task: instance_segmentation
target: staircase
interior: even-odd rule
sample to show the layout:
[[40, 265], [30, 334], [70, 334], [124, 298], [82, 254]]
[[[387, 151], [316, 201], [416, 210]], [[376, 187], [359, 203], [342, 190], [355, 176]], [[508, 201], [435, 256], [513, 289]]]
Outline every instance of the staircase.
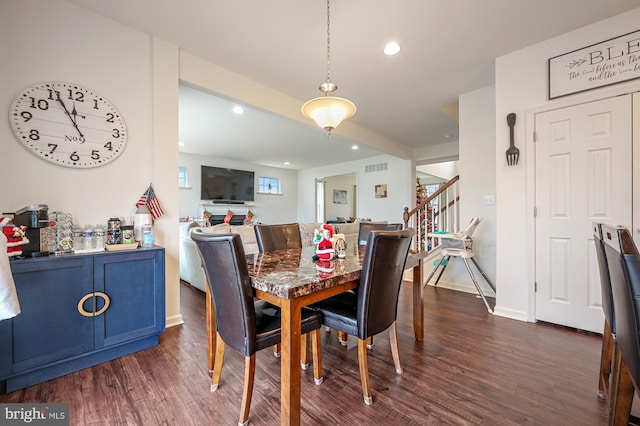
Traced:
[[406, 206], [403, 215], [404, 228], [413, 227], [416, 231], [416, 237], [413, 242], [413, 246], [406, 261], [405, 271], [411, 271], [411, 277], [413, 297], [413, 324], [416, 341], [423, 341], [424, 332], [423, 271], [425, 263], [433, 256], [440, 251], [438, 246], [439, 239], [426, 236], [428, 233], [438, 231], [453, 232], [459, 228], [459, 176], [456, 176], [440, 188], [433, 194], [420, 202], [414, 209], [410, 210]]
[[427, 236], [431, 232], [456, 232], [460, 229], [459, 186], [459, 175], [450, 180], [431, 195], [419, 203], [416, 207], [411, 210], [407, 207], [404, 208], [403, 216], [404, 228], [412, 227], [416, 230], [411, 257], [423, 259], [436, 251], [439, 247], [440, 239]]

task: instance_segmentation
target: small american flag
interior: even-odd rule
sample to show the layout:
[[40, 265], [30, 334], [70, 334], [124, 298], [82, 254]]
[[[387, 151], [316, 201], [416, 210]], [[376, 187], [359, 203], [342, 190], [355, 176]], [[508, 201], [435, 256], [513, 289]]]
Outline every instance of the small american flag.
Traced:
[[156, 196], [152, 186], [150, 185], [144, 193], [140, 198], [136, 204], [136, 207], [139, 207], [145, 204], [149, 209], [154, 219], [158, 218], [165, 213], [164, 212], [160, 205], [158, 198]]

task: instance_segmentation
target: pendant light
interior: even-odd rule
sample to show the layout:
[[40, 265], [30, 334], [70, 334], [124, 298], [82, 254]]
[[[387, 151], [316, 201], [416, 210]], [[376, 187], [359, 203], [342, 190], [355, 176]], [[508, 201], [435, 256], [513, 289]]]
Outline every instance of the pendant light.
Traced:
[[356, 111], [356, 107], [354, 103], [346, 99], [332, 96], [332, 93], [337, 90], [337, 85], [331, 82], [330, 69], [330, 0], [327, 0], [327, 81], [319, 86], [319, 90], [323, 92], [324, 96], [318, 97], [307, 101], [302, 107], [302, 114], [313, 120], [330, 135], [331, 131], [335, 129], [341, 122], [353, 116]]

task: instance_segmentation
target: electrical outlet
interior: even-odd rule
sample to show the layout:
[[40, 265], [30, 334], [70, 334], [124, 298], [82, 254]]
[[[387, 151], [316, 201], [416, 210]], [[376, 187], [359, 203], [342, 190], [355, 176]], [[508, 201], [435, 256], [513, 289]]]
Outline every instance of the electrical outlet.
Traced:
[[483, 198], [483, 205], [493, 205], [495, 204], [494, 195], [484, 195]]

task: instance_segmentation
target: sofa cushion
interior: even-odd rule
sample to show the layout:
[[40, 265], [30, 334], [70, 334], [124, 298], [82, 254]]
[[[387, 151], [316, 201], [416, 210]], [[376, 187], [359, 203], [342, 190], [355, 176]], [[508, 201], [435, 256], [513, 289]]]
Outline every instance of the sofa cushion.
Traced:
[[300, 234], [301, 238], [302, 246], [304, 247], [313, 246], [314, 230], [321, 228], [322, 223], [299, 223]]
[[348, 234], [357, 234], [359, 231], [359, 222], [355, 222], [357, 223], [343, 223], [335, 224], [334, 227], [336, 233], [339, 233], [347, 235]]
[[255, 225], [237, 225], [235, 226], [231, 226], [231, 232], [240, 235], [243, 246], [246, 254], [253, 254], [258, 253], [258, 248], [254, 226]]

